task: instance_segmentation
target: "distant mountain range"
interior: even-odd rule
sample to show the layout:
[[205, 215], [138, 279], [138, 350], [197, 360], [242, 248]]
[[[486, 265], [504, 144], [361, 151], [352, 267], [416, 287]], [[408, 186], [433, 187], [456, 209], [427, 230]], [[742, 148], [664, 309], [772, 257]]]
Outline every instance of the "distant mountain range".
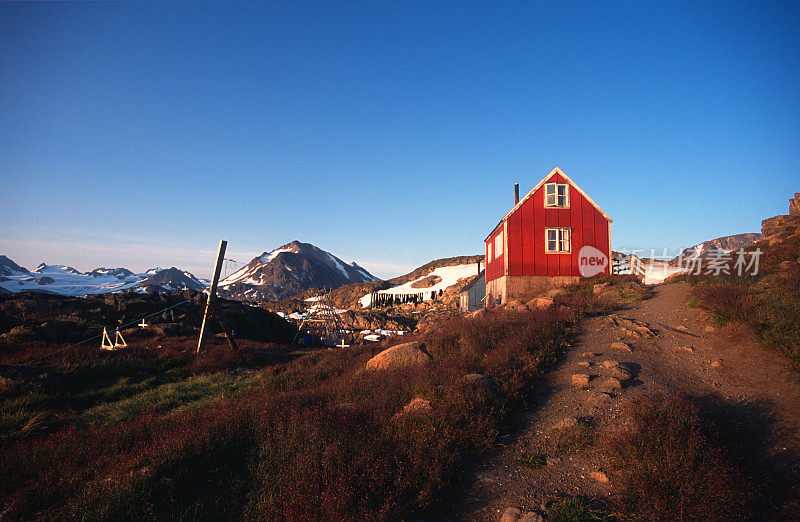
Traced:
[[348, 284], [378, 281], [380, 280], [354, 262], [349, 264], [332, 254], [310, 244], [297, 241], [293, 241], [270, 252], [266, 252], [252, 259], [249, 263], [220, 282], [218, 294], [224, 298], [243, 300], [282, 300], [313, 288], [338, 288]]
[[[356, 263], [347, 263], [330, 253], [322, 250], [311, 244], [294, 241], [256, 257], [245, 266], [220, 282], [217, 294], [224, 298], [240, 300], [277, 300], [284, 299], [314, 288], [338, 288], [348, 284], [381, 281]], [[164, 293], [176, 290], [189, 289], [202, 291], [209, 285], [209, 281], [199, 279], [190, 273], [174, 267], [166, 269], [153, 268], [137, 274], [125, 268], [109, 268], [101, 267], [84, 273], [70, 266], [41, 264], [31, 272], [5, 256], [0, 256], [0, 293], [30, 291], [76, 296], [105, 293], [126, 290], [150, 293]]]
[[29, 291], [75, 296], [105, 293], [126, 290], [148, 293], [164, 293], [176, 290], [188, 289], [201, 291], [208, 286], [208, 282], [197, 278], [190, 273], [175, 268], [163, 269], [150, 269], [141, 274], [136, 274], [125, 268], [99, 268], [83, 273], [70, 266], [40, 264], [32, 272], [17, 264], [6, 256], [0, 255], [0, 293], [11, 293]]

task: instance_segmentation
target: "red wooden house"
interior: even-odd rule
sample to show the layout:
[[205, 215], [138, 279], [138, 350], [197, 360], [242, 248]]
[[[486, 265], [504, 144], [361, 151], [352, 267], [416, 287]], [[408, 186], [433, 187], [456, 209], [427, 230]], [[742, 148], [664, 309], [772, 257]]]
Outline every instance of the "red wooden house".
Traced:
[[520, 200], [516, 189], [515, 205], [502, 219], [486, 239], [486, 303], [490, 304], [531, 296], [561, 286], [578, 282], [580, 277], [610, 272], [610, 224], [612, 220], [592, 199], [558, 168], [555, 168]]

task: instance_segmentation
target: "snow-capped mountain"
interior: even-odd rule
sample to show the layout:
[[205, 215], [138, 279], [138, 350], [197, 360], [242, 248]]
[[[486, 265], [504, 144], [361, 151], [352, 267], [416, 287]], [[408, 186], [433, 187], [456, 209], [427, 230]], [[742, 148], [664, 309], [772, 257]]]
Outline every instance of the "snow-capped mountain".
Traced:
[[21, 267], [5, 256], [0, 257], [0, 293], [32, 291], [74, 296], [105, 293], [126, 290], [153, 293], [163, 293], [181, 289], [203, 290], [208, 284], [189, 273], [176, 268], [160, 269], [152, 273], [136, 274], [125, 268], [99, 268], [83, 273], [68, 265], [49, 265], [42, 263], [32, 273]]
[[86, 275], [96, 277], [100, 277], [110, 275], [117, 277], [119, 279], [125, 279], [123, 278], [134, 276], [135, 274], [129, 270], [125, 268], [107, 268], [101, 267], [86, 273]]
[[313, 288], [338, 288], [347, 284], [380, 280], [355, 263], [347, 263], [330, 253], [322, 250], [311, 244], [294, 241], [270, 252], [266, 252], [250, 261], [247, 265], [222, 280], [219, 285], [219, 294], [227, 298], [249, 300], [281, 300]]
[[29, 274], [28, 270], [18, 265], [13, 261], [4, 255], [0, 255], [0, 276], [4, 276], [24, 274]]
[[192, 274], [186, 271], [182, 271], [174, 267], [161, 270], [139, 282], [135, 288], [139, 288], [160, 293], [164, 291], [168, 291], [186, 289], [201, 291], [205, 289], [206, 285]]

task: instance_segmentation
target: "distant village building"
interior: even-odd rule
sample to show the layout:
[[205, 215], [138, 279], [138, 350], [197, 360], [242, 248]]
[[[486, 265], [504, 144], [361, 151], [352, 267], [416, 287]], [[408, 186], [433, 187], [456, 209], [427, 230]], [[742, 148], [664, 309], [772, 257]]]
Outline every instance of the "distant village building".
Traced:
[[511, 299], [532, 296], [550, 289], [578, 282], [581, 276], [610, 272], [610, 224], [612, 220], [598, 205], [559, 168], [555, 168], [520, 200], [517, 184], [515, 188], [515, 205], [501, 220], [485, 240], [485, 279], [487, 304], [504, 303]]
[[469, 312], [484, 307], [484, 303], [486, 294], [485, 271], [480, 271], [478, 275], [473, 278], [463, 289], [459, 295], [459, 310], [462, 312]]

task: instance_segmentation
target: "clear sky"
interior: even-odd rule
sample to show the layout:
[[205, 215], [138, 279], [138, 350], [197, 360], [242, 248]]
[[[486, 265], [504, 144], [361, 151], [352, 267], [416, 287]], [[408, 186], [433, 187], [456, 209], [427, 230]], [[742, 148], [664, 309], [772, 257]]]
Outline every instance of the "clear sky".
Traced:
[[42, 261], [86, 270], [99, 266], [177, 266], [208, 276], [219, 239], [229, 240], [229, 257], [243, 261], [295, 239], [315, 244], [382, 277], [398, 275], [435, 258], [483, 252], [483, 239], [513, 204], [513, 183], [520, 183], [522, 195], [558, 165], [612, 217], [613, 248], [681, 248], [719, 236], [760, 230], [760, 220], [788, 211], [788, 200], [800, 187], [800, 2], [608, 2], [458, 2], [168, 3], [3, 3], [0, 9], [0, 252], [30, 269]]

